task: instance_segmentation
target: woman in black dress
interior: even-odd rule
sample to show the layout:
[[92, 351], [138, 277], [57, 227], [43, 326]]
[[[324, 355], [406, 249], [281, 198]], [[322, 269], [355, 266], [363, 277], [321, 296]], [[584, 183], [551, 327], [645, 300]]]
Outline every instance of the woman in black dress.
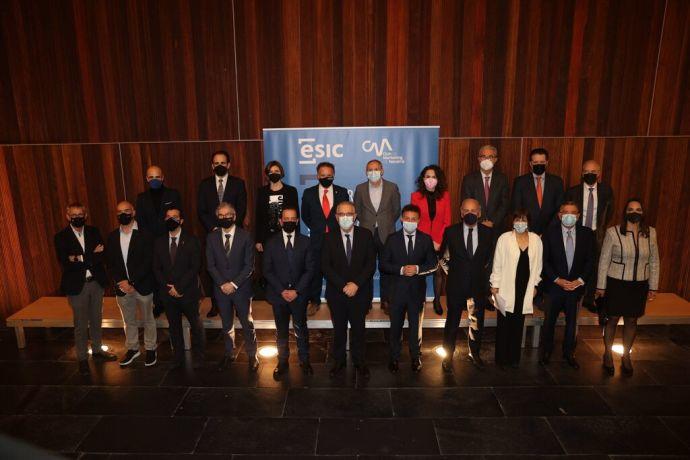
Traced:
[[[256, 231], [255, 240], [256, 248], [259, 252], [263, 252], [263, 246], [270, 237], [281, 230], [279, 220], [283, 207], [288, 207], [299, 209], [298, 196], [296, 188], [287, 184], [283, 183], [284, 169], [281, 163], [277, 161], [271, 161], [265, 166], [264, 173], [268, 180], [268, 184], [263, 186], [258, 189], [255, 211], [256, 221]], [[299, 226], [297, 230], [299, 233]]]

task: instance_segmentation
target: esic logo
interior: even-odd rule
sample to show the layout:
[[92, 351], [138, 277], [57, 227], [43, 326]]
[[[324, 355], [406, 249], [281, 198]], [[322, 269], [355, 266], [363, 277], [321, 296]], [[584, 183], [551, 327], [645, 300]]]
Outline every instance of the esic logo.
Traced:
[[375, 151], [376, 157], [382, 157], [386, 153], [391, 154], [393, 152], [392, 146], [387, 138], [383, 138], [380, 144], [369, 140], [362, 142], [362, 150], [368, 153]]
[[343, 156], [342, 149], [344, 144], [312, 144], [317, 140], [314, 138], [298, 138], [298, 144], [300, 144], [300, 154], [303, 159], [299, 161], [299, 164], [316, 164], [316, 158], [342, 158]]

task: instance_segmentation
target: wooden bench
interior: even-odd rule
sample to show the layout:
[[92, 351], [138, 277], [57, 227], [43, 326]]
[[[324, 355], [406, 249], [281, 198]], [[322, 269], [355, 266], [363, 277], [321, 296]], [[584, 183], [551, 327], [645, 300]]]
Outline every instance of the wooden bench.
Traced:
[[[46, 328], [55, 327], [73, 327], [72, 312], [65, 297], [42, 297], [6, 319], [7, 327], [14, 327], [18, 348], [26, 347], [25, 328], [30, 327]], [[690, 324], [690, 303], [675, 294], [663, 293], [658, 295], [656, 300], [648, 304], [645, 316], [639, 320], [639, 324]], [[254, 324], [257, 329], [275, 329], [275, 325], [271, 305], [264, 301], [254, 301], [252, 305]], [[114, 297], [104, 297], [102, 328], [124, 328], [124, 323]], [[522, 345], [525, 346], [528, 326], [533, 328], [531, 347], [539, 346], [540, 332], [543, 321], [543, 313], [538, 310], [532, 315], [526, 316]], [[372, 329], [390, 328], [390, 319], [376, 304], [366, 317], [366, 327]], [[324, 305], [316, 314], [308, 319], [308, 328], [313, 329], [331, 329], [332, 325], [328, 308]], [[445, 323], [445, 315], [439, 316], [435, 314], [431, 303], [427, 301], [422, 324], [423, 328], [443, 328]], [[210, 308], [210, 299], [206, 298], [201, 303], [200, 310], [203, 327], [209, 329], [221, 329], [221, 317], [206, 318], [206, 314]], [[598, 321], [597, 315], [581, 308], [578, 319], [578, 325], [596, 325]], [[485, 313], [485, 326], [496, 327], [496, 311]], [[156, 320], [158, 328], [167, 328], [169, 324], [164, 314]], [[189, 344], [189, 325], [184, 319], [185, 344]], [[460, 327], [466, 327], [470, 324], [464, 311]], [[242, 328], [237, 320], [235, 327]], [[562, 316], [558, 323], [563, 324]]]

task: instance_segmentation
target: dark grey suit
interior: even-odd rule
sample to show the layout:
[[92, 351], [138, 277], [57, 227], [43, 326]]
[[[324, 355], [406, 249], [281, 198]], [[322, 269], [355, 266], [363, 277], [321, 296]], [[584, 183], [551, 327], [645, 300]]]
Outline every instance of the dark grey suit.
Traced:
[[[254, 265], [254, 244], [250, 234], [245, 230], [235, 226], [230, 233], [234, 234], [230, 239], [230, 251], [227, 255], [224, 246], [226, 238], [223, 230], [219, 229], [208, 234], [206, 248], [207, 269], [213, 281], [213, 293], [220, 311], [225, 339], [225, 351], [226, 357], [232, 355], [235, 345], [234, 317], [236, 313], [242, 325], [246, 351], [250, 360], [256, 356], [256, 336], [251, 311], [252, 288], [251, 283], [251, 277]], [[221, 291], [220, 286], [228, 281], [236, 285], [236, 291], [228, 296]]]
[[484, 191], [484, 179], [480, 170], [466, 175], [463, 179], [461, 189], [461, 201], [468, 198], [472, 198], [478, 200], [481, 206], [482, 214], [480, 221], [489, 220], [494, 224], [493, 228], [494, 240], [498, 238], [505, 228], [505, 218], [510, 206], [508, 177], [504, 174], [495, 170], [491, 174], [489, 190], [489, 199], [487, 204]]

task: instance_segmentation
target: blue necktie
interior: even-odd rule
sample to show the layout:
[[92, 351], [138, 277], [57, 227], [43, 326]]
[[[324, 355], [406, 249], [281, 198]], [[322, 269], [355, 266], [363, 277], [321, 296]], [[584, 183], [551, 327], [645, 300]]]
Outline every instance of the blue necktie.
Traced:
[[352, 247], [350, 236], [349, 234], [346, 234], [346, 256], [348, 264], [348, 265], [351, 263]]

